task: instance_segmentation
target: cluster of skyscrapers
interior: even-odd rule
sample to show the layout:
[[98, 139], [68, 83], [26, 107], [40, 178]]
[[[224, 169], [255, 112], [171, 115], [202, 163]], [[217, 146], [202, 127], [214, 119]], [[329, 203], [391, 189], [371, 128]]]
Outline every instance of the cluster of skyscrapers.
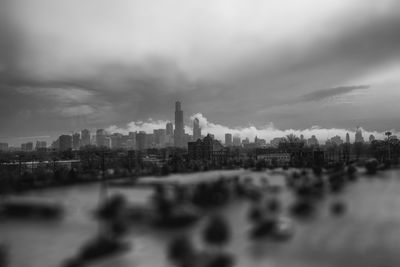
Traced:
[[160, 129], [154, 129], [152, 133], [147, 133], [143, 131], [135, 132], [129, 132], [128, 134], [114, 133], [108, 133], [103, 129], [97, 129], [94, 136], [88, 129], [81, 130], [81, 133], [75, 133], [71, 135], [62, 135], [52, 144], [52, 148], [63, 151], [72, 149], [73, 151], [89, 145], [113, 149], [140, 150], [151, 148], [158, 148], [171, 147], [186, 148], [188, 142], [202, 138], [199, 119], [195, 118], [193, 126], [193, 135], [185, 134], [184, 123], [184, 116], [181, 104], [178, 100], [175, 104], [175, 130], [173, 122], [168, 122], [164, 128]]
[[[50, 148], [61, 151], [70, 150], [77, 150], [83, 147], [90, 146], [104, 147], [109, 149], [142, 150], [150, 148], [163, 148], [168, 147], [187, 148], [188, 142], [192, 142], [203, 138], [199, 119], [194, 117], [193, 124], [193, 131], [192, 135], [185, 133], [184, 115], [180, 101], [176, 101], [175, 106], [175, 114], [174, 123], [168, 122], [163, 129], [154, 129], [152, 133], [147, 133], [143, 131], [135, 132], [129, 132], [128, 134], [114, 133], [108, 133], [103, 129], [97, 129], [93, 135], [88, 129], [84, 129], [80, 133], [66, 134], [60, 136], [57, 140], [53, 142]], [[284, 141], [285, 137], [280, 137], [274, 138], [268, 143], [263, 139], [256, 136], [253, 143], [247, 138], [241, 140], [240, 136], [230, 134], [226, 132], [224, 141], [225, 147], [243, 147], [247, 148], [258, 147], [278, 147], [280, 142]], [[33, 142], [22, 143], [20, 150], [25, 151], [40, 150], [44, 150], [48, 148], [46, 141], [37, 141], [35, 147]], [[338, 135], [328, 139], [325, 144], [328, 145], [340, 145], [344, 143], [350, 143], [350, 136], [347, 132], [345, 141]], [[318, 146], [319, 142], [314, 134], [306, 140], [302, 134], [298, 141], [303, 143], [308, 146]], [[365, 143], [361, 128], [357, 127], [354, 139], [354, 143]], [[0, 143], [0, 151], [5, 151], [10, 149], [7, 143]], [[369, 142], [375, 141], [375, 136], [369, 135]], [[392, 134], [391, 139], [398, 138]], [[210, 137], [215, 138], [211, 133]]]

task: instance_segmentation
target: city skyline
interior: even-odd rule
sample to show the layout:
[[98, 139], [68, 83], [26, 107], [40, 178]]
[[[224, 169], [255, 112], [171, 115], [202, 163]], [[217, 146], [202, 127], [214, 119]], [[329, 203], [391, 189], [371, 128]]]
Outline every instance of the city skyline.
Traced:
[[259, 1], [237, 0], [117, 0], [0, 0], [0, 219], [0, 267], [84, 266], [153, 267], [270, 266], [398, 266], [400, 241], [397, 237], [400, 208], [397, 204], [400, 179], [400, 0], [367, 1], [363, 0], [271, 0]]
[[[365, 131], [362, 127], [358, 126], [353, 131], [342, 129], [324, 129], [317, 127], [300, 131], [291, 129], [282, 131], [277, 129], [270, 125], [265, 129], [258, 129], [254, 127], [231, 129], [221, 125], [209, 122], [200, 112], [189, 117], [193, 125], [192, 129], [191, 127], [184, 124], [184, 112], [179, 101], [175, 101], [175, 124], [170, 121], [155, 121], [151, 120], [147, 122], [129, 123], [126, 129], [113, 126], [107, 128], [83, 129], [76, 131], [69, 131], [70, 135], [63, 133], [54, 138], [47, 136], [45, 141], [38, 137], [27, 137], [22, 139], [29, 139], [28, 143], [21, 141], [20, 144], [9, 143], [11, 147], [19, 146], [23, 147], [28, 145], [33, 147], [33, 143], [36, 142], [36, 148], [38, 142], [44, 142], [50, 144], [58, 141], [60, 137], [71, 136], [71, 144], [74, 149], [80, 146], [77, 142], [81, 142], [83, 145], [94, 144], [104, 147], [107, 135], [112, 139], [108, 140], [110, 148], [113, 139], [111, 137], [117, 134], [122, 134], [129, 135], [132, 133], [138, 133], [155, 134], [159, 131], [163, 131], [164, 135], [163, 139], [166, 144], [177, 147], [184, 147], [188, 141], [186, 132], [193, 133], [190, 138], [194, 141], [207, 134], [212, 134], [217, 140], [224, 141], [227, 146], [231, 146], [233, 138], [239, 138], [242, 140], [254, 140], [257, 144], [257, 139], [266, 141], [272, 144], [275, 140], [291, 134], [295, 134], [300, 138], [306, 138], [316, 139], [313, 143], [329, 144], [331, 143], [340, 144], [346, 142], [348, 137], [351, 142], [369, 140], [377, 138], [383, 139], [386, 132], [375, 132]], [[393, 136], [396, 136], [397, 131], [391, 130]], [[178, 135], [176, 135], [177, 131], [176, 124], [178, 124]], [[171, 141], [166, 139], [169, 134]], [[202, 129], [205, 134], [201, 135]], [[1, 140], [1, 143], [8, 143]], [[349, 138], [349, 134], [354, 137]], [[77, 141], [76, 138], [81, 141]]]
[[[104, 1], [96, 2], [38, 0], [33, 3], [6, 0], [0, 3], [0, 40], [0, 139], [29, 136], [57, 135], [75, 129], [107, 128], [112, 125], [123, 127], [125, 123], [145, 121], [152, 117], [164, 121], [171, 120], [169, 104], [178, 99], [185, 103], [185, 115], [200, 113], [212, 122], [231, 129], [253, 126], [260, 130], [271, 124], [278, 129], [310, 129], [316, 125], [324, 129], [352, 129], [358, 124], [370, 131], [382, 132], [400, 126], [397, 101], [400, 96], [398, 70], [400, 40], [397, 34], [400, 22], [397, 11], [400, 7], [398, 2], [387, 0], [369, 3], [360, 0], [325, 3], [314, 0], [300, 1], [271, 1], [250, 4], [246, 1], [227, 2], [222, 0], [204, 2], [186, 1], [178, 5], [173, 0], [157, 5], [137, 1], [123, 0], [118, 4]], [[191, 124], [186, 116], [185, 125]]]

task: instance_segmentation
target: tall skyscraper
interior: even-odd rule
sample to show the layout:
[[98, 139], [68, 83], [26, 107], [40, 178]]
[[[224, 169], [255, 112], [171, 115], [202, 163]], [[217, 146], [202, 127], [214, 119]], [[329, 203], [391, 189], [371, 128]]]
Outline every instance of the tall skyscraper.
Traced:
[[172, 122], [168, 122], [166, 125], [166, 135], [173, 136], [173, 133], [174, 131]]
[[176, 101], [175, 106], [175, 126], [174, 139], [174, 143], [175, 147], [183, 147], [185, 146], [184, 141], [184, 137], [185, 133], [184, 131], [183, 116], [183, 112], [181, 108], [181, 103], [178, 101]]
[[174, 133], [173, 124], [172, 122], [168, 122], [166, 125], [166, 146], [173, 146], [174, 144]]
[[226, 133], [225, 136], [225, 146], [232, 146], [232, 134], [228, 133]]
[[196, 141], [201, 138], [201, 129], [199, 123], [199, 119], [197, 118], [195, 118], [193, 124], [193, 141]]
[[346, 133], [346, 143], [349, 144], [350, 142], [350, 137], [349, 133]]
[[362, 135], [362, 131], [360, 127], [357, 127], [357, 129], [355, 135], [355, 143], [364, 143], [364, 139]]
[[85, 146], [90, 145], [90, 131], [86, 129], [85, 129], [81, 131], [81, 146]]

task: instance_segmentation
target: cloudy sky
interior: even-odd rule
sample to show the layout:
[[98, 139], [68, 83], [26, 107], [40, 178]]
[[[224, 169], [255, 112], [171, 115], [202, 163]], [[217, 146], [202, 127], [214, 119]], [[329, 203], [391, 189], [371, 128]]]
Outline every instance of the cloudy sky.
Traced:
[[330, 135], [354, 130], [357, 124], [370, 131], [398, 130], [400, 126], [400, 2], [393, 0], [368, 1], [362, 0], [273, 0], [259, 1], [237, 0], [160, 0], [0, 0], [0, 141], [18, 143], [29, 137], [45, 138], [86, 128], [135, 129], [173, 119], [174, 100], [182, 100], [186, 124], [190, 126], [190, 118], [197, 113], [203, 120], [203, 127], [210, 131], [229, 131], [246, 136], [248, 131], [268, 137], [291, 130], [310, 134], [317, 129]]

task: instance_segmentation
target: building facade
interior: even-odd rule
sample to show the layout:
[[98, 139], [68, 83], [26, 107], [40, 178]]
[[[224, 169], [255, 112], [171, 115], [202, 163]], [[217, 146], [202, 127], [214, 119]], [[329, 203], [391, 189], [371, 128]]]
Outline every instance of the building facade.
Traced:
[[90, 131], [86, 129], [85, 129], [81, 131], [81, 146], [87, 146], [91, 144], [90, 135]]
[[198, 118], [195, 118], [193, 122], [193, 141], [195, 141], [201, 138], [201, 130], [199, 120]]
[[185, 147], [184, 141], [184, 137], [185, 133], [184, 130], [183, 115], [183, 111], [181, 108], [181, 103], [178, 101], [176, 101], [175, 106], [175, 122], [174, 141], [174, 146], [177, 147]]
[[214, 139], [211, 135], [207, 135], [204, 139], [199, 139], [196, 141], [188, 143], [188, 158], [191, 160], [198, 160], [216, 162], [222, 162], [227, 160], [228, 152], [224, 147], [219, 141]]

